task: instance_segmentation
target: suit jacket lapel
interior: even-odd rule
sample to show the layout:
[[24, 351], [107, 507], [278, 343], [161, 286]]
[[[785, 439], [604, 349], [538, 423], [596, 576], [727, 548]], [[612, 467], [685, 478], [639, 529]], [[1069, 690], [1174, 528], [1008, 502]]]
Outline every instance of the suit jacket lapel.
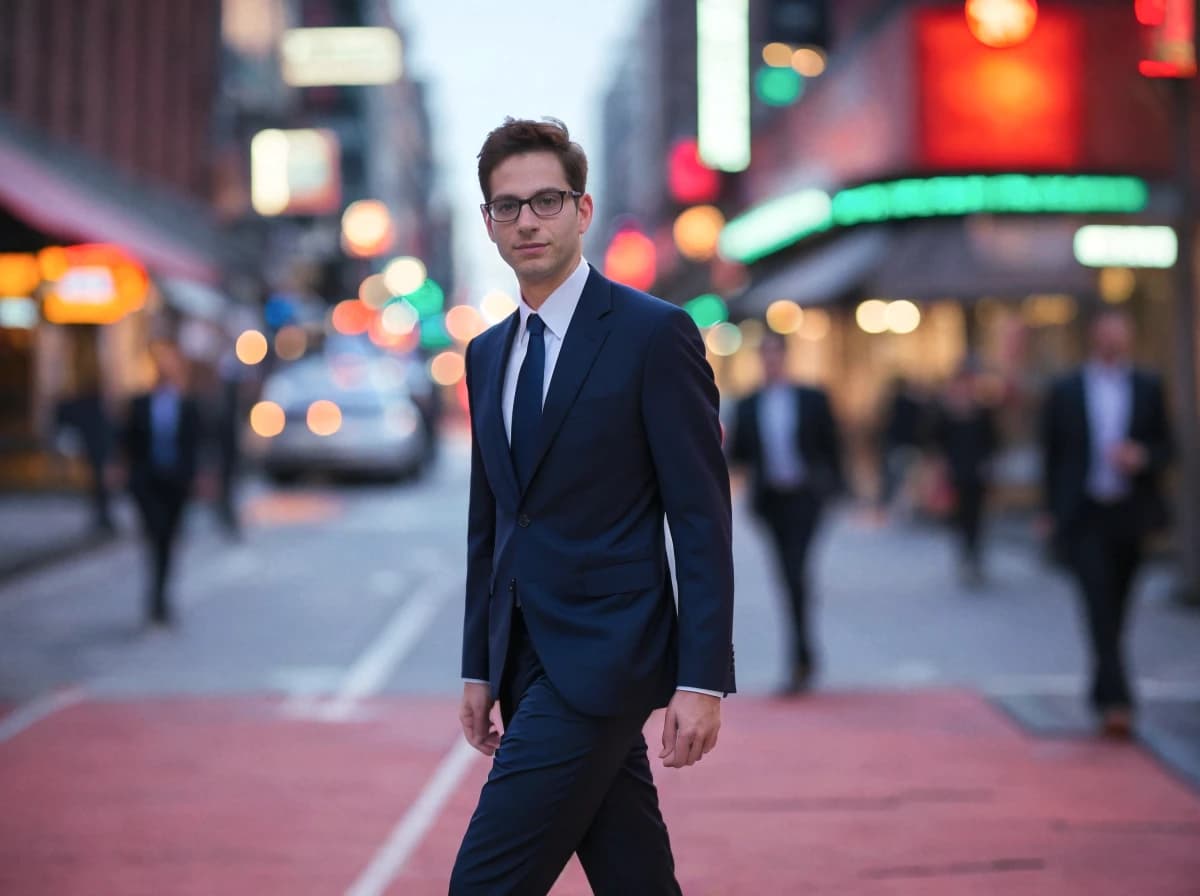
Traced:
[[504, 422], [502, 405], [507, 364], [515, 337], [519, 328], [520, 314], [514, 311], [503, 332], [497, 334], [491, 356], [487, 360], [487, 391], [482, 402], [480, 426], [485, 428], [480, 441], [482, 449], [490, 456], [491, 462], [487, 465], [499, 475], [492, 487], [506, 487], [515, 498], [519, 490]]
[[[586, 282], [559, 353], [545, 401], [539, 426], [538, 449], [530, 477], [531, 481], [574, 401], [610, 329], [610, 325], [604, 318], [611, 308], [610, 282], [592, 269]], [[529, 485], [521, 482], [522, 491]]]

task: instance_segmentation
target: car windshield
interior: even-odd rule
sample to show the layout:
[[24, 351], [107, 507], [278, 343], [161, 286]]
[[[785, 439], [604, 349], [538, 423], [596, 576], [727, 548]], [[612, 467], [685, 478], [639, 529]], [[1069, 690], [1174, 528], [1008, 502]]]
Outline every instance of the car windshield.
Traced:
[[382, 409], [386, 401], [404, 393], [403, 373], [385, 362], [365, 359], [360, 356], [343, 355], [326, 358], [307, 359], [280, 370], [271, 377], [266, 385], [264, 397], [285, 407], [307, 404], [318, 399], [332, 400], [344, 411], [366, 411]]

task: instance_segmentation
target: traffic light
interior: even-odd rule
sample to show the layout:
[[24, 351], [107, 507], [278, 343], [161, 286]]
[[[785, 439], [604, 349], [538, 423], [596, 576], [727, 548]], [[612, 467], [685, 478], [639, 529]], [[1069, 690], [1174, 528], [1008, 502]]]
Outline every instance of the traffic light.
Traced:
[[827, 0], [769, 0], [767, 15], [767, 41], [784, 43], [792, 47], [813, 46], [825, 49], [829, 47], [828, 8]]

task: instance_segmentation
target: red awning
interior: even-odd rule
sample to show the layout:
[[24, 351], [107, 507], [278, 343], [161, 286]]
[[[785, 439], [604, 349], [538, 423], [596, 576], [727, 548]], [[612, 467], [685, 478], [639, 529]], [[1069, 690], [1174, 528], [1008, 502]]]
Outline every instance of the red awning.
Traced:
[[38, 157], [19, 145], [0, 140], [0, 203], [37, 229], [66, 241], [115, 243], [126, 249], [154, 273], [213, 283], [221, 280], [221, 267], [218, 261], [184, 242], [141, 213], [136, 202], [123, 203], [73, 176], [70, 171]]

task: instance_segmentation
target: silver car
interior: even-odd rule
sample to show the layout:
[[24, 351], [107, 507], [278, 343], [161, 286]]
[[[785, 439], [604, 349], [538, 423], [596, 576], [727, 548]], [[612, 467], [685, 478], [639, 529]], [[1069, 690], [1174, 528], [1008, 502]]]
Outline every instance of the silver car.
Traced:
[[348, 354], [328, 357], [310, 356], [272, 373], [264, 384], [262, 399], [251, 412], [248, 452], [258, 459], [265, 473], [276, 481], [290, 481], [305, 473], [368, 474], [400, 478], [417, 474], [427, 456], [427, 434], [418, 409], [408, 392], [404, 362], [384, 357], [374, 358]]

